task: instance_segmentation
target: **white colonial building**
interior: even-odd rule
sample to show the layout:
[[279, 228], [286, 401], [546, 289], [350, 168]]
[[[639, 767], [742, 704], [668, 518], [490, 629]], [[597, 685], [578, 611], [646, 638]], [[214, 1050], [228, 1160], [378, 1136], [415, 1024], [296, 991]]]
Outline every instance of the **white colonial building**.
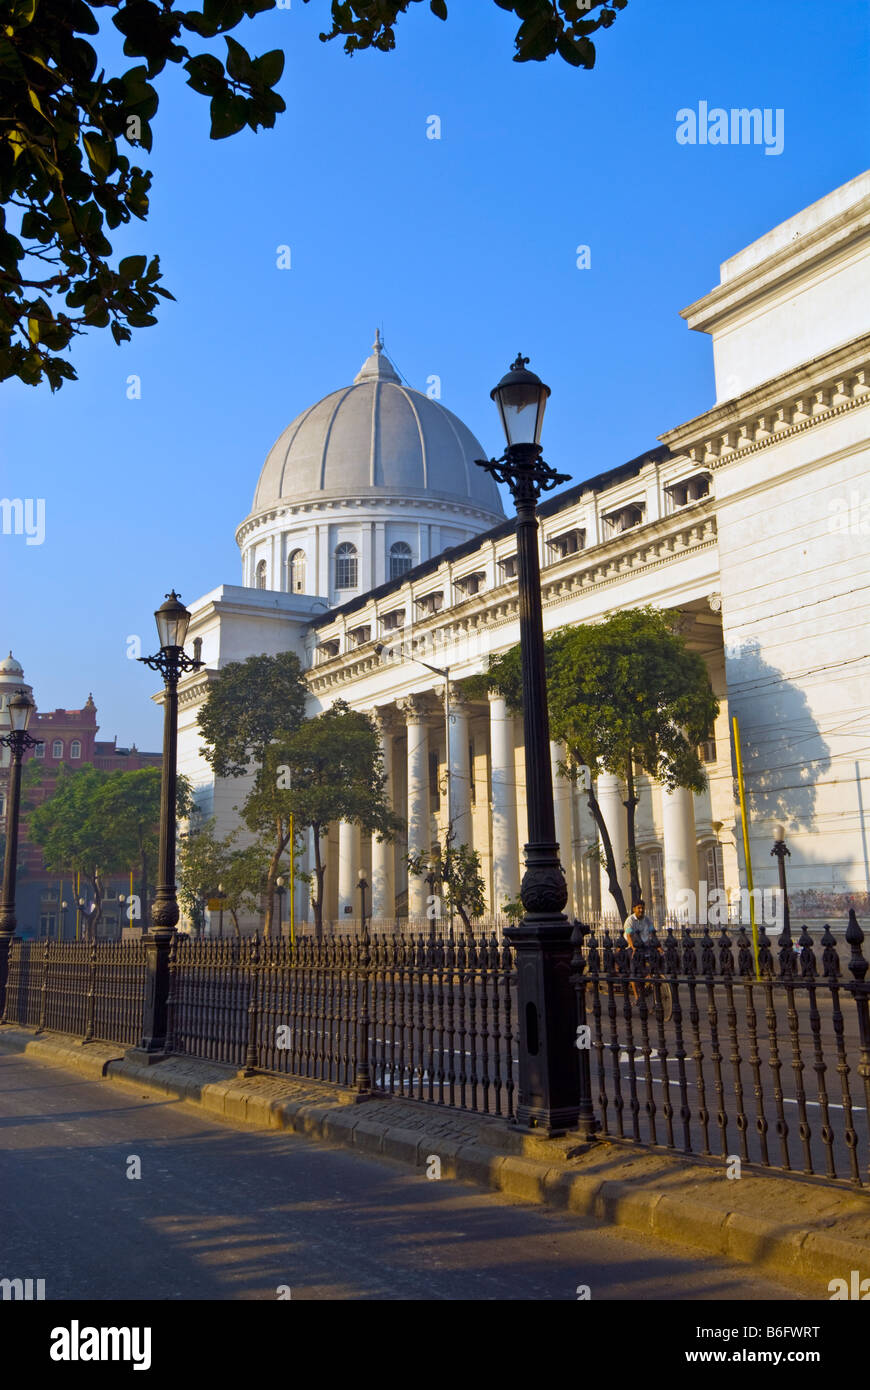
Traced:
[[[690, 327], [712, 335], [717, 399], [709, 411], [660, 435], [660, 444], [637, 458], [546, 498], [539, 507], [544, 628], [594, 622], [624, 607], [651, 604], [676, 611], [686, 639], [704, 656], [721, 709], [704, 751], [709, 787], [698, 796], [643, 781], [637, 829], [646, 899], [660, 917], [686, 887], [737, 891], [745, 879], [730, 722], [739, 719], [756, 886], [776, 882], [770, 851], [775, 824], [787, 828], [789, 890], [799, 909], [812, 916], [868, 905], [870, 863], [863, 810], [870, 800], [870, 443], [870, 175], [864, 173], [723, 263], [718, 286], [682, 313]], [[327, 850], [327, 917], [356, 914], [355, 883], [360, 866], [372, 877], [374, 917], [422, 913], [428, 887], [404, 868], [406, 848], [426, 849], [444, 832], [446, 760], [458, 837], [480, 851], [493, 911], [517, 894], [526, 832], [521, 728], [499, 697], [465, 702], [451, 689], [449, 751], [443, 712], [443, 682], [419, 661], [450, 671], [451, 682], [484, 670], [487, 656], [518, 642], [515, 539], [492, 479], [474, 464], [486, 452], [463, 424], [437, 401], [403, 385], [378, 340], [356, 379], [300, 414], [272, 448], [261, 473], [251, 513], [237, 531], [244, 583], [220, 586], [191, 605], [190, 640], [199, 639], [205, 668], [181, 685], [180, 767], [194, 779], [203, 811], [228, 830], [246, 785], [215, 780], [200, 753], [196, 717], [211, 680], [224, 664], [254, 654], [295, 650], [307, 668], [312, 714], [340, 698], [378, 719], [393, 803], [408, 822], [407, 838], [394, 845], [364, 842], [353, 825], [333, 826]], [[597, 835], [582, 794], [557, 773], [563, 750], [553, 744], [557, 832], [569, 887], [568, 911], [579, 916], [612, 907], [597, 859]], [[614, 777], [600, 778], [596, 789], [619, 860], [626, 854], [622, 790]], [[297, 917], [308, 916], [306, 889], [296, 889]]]

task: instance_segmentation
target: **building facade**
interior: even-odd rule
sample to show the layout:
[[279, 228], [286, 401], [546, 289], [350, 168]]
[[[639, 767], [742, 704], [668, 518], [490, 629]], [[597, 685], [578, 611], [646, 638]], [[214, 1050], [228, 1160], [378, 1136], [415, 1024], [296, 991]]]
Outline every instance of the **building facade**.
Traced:
[[[645, 897], [660, 921], [689, 889], [700, 898], [716, 888], [736, 899], [747, 878], [735, 785], [732, 719], [737, 717], [742, 745], [755, 884], [776, 883], [773, 830], [782, 824], [790, 844], [789, 889], [794, 908], [816, 918], [870, 905], [870, 873], [864, 811], [870, 792], [870, 644], [866, 614], [870, 525], [870, 174], [860, 175], [723, 263], [718, 286], [682, 313], [689, 327], [712, 336], [716, 402], [699, 417], [665, 431], [645, 454], [548, 497], [539, 508], [544, 630], [601, 620], [619, 609], [650, 604], [673, 612], [687, 641], [706, 663], [721, 710], [703, 750], [709, 786], [698, 796], [641, 779], [637, 832]], [[403, 386], [378, 341], [352, 386], [331, 394], [296, 419], [267, 456], [250, 515], [238, 530], [244, 583], [216, 588], [192, 605], [191, 640], [200, 638], [205, 666], [181, 686], [180, 765], [197, 787], [200, 807], [228, 830], [245, 783], [215, 781], [199, 750], [196, 716], [211, 682], [225, 663], [263, 652], [296, 651], [307, 670], [311, 714], [340, 698], [377, 718], [393, 804], [407, 822], [407, 835], [394, 845], [363, 841], [353, 825], [333, 826], [326, 849], [328, 918], [354, 917], [357, 870], [370, 874], [375, 918], [423, 915], [428, 887], [404, 868], [407, 849], [427, 851], [444, 832], [446, 769], [458, 839], [479, 850], [493, 913], [518, 893], [526, 831], [522, 731], [500, 697], [464, 701], [453, 686], [519, 641], [515, 537], [490, 478], [473, 464], [485, 450], [441, 404]], [[559, 772], [565, 750], [552, 745], [556, 823], [572, 914], [612, 910], [587, 799]], [[627, 852], [622, 787], [608, 775], [595, 787], [620, 864]], [[443, 682], [419, 662], [450, 671], [449, 741], [444, 728]], [[296, 886], [296, 917], [309, 914], [302, 884]]]
[[[161, 766], [162, 755], [118, 746], [116, 741], [98, 740], [97, 708], [90, 693], [82, 709], [34, 710], [28, 732], [41, 743], [24, 757], [26, 762], [33, 758], [43, 771], [39, 784], [26, 790], [26, 800], [34, 807], [52, 796], [60, 768], [64, 764], [73, 770], [88, 763], [108, 772]], [[28, 839], [26, 810], [21, 816], [16, 903], [19, 935], [51, 937], [75, 936], [76, 925], [76, 881], [46, 871], [39, 846]], [[32, 686], [25, 680], [23, 668], [11, 653], [0, 664], [0, 733], [9, 730], [8, 701], [19, 690], [34, 698]], [[101, 935], [119, 936], [122, 924], [118, 893], [129, 893], [129, 879], [109, 876], [106, 880]], [[0, 825], [5, 826], [10, 750], [0, 746]]]

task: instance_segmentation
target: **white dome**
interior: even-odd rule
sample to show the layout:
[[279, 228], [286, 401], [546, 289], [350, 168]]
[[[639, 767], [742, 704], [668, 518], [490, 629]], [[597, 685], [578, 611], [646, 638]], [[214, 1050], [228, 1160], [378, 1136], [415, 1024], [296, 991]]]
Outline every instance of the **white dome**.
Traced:
[[24, 674], [23, 668], [19, 662], [15, 659], [10, 651], [8, 657], [0, 661], [0, 682], [4, 685], [8, 685], [22, 682]]
[[301, 414], [285, 429], [268, 454], [253, 498], [252, 517], [279, 504], [338, 499], [422, 498], [469, 505], [491, 515], [493, 525], [505, 516], [495, 482], [474, 460], [485, 457], [483, 447], [461, 420], [437, 401], [404, 385], [383, 350], [378, 334], [371, 354], [351, 385], [331, 393]]

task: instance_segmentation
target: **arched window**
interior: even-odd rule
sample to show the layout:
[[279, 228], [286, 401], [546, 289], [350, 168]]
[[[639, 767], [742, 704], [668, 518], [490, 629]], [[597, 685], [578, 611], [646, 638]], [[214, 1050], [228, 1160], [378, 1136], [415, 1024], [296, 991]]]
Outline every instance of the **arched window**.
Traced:
[[306, 578], [306, 562], [305, 551], [296, 548], [290, 555], [287, 562], [288, 572], [288, 592], [293, 593], [304, 593]]
[[266, 561], [262, 560], [257, 564], [256, 571], [256, 588], [263, 590], [266, 588]]
[[79, 759], [81, 756], [81, 743], [78, 739], [71, 741], [70, 750], [70, 755], [71, 759]]
[[57, 758], [61, 758], [63, 755], [63, 741], [58, 739], [53, 741], [52, 746], [52, 757]]
[[390, 551], [390, 579], [396, 579], [409, 571], [412, 566], [412, 554], [410, 545], [402, 541], [392, 544]]
[[356, 547], [350, 541], [339, 544], [335, 553], [335, 589], [346, 589], [358, 587], [358, 564]]

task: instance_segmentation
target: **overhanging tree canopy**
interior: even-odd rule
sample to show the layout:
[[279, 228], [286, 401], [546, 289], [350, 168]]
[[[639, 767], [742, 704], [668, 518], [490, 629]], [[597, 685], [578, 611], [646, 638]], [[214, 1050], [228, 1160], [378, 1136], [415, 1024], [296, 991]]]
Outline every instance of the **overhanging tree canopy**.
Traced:
[[[628, 859], [632, 896], [639, 896], [640, 889], [635, 837], [635, 813], [638, 802], [635, 766], [668, 789], [683, 787], [699, 793], [707, 784], [697, 746], [708, 736], [719, 709], [702, 656], [688, 647], [676, 628], [677, 615], [648, 607], [621, 611], [602, 622], [558, 630], [546, 639], [547, 680], [551, 738], [566, 743], [569, 774], [577, 776], [582, 768], [588, 768], [586, 795], [599, 831], [611, 894], [621, 916], [628, 915], [619, 879], [623, 865], [616, 865], [610, 836], [592, 784], [602, 772], [619, 776], [626, 793]], [[489, 662], [489, 680], [502, 690], [513, 709], [521, 708], [521, 654], [518, 646]]]

